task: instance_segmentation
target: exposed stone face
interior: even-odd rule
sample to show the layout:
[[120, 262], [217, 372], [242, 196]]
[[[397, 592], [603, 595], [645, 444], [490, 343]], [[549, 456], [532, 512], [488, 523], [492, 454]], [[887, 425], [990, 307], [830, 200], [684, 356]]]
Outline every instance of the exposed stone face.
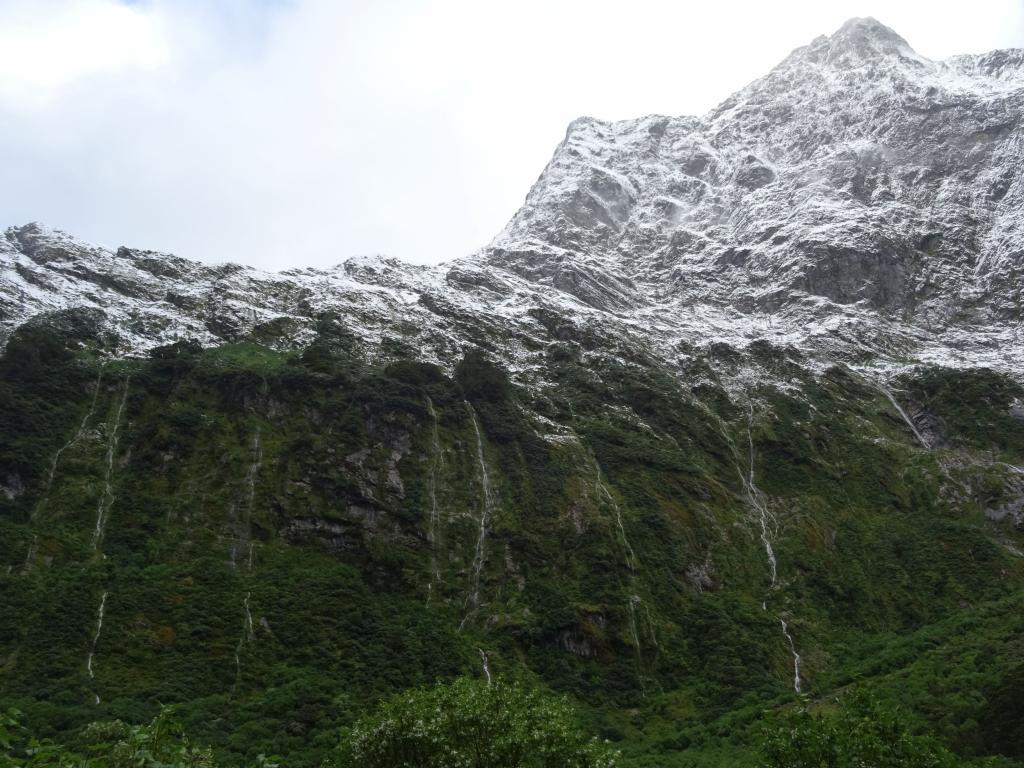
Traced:
[[543, 375], [545, 345], [566, 340], [569, 327], [544, 320], [558, 314], [635, 350], [641, 348], [670, 360], [681, 343], [699, 346], [721, 341], [742, 347], [761, 337], [829, 361], [869, 355], [890, 365], [924, 361], [1024, 370], [1021, 324], [1024, 262], [1024, 147], [1019, 140], [1024, 106], [1024, 52], [1015, 49], [934, 62], [917, 55], [900, 36], [872, 19], [853, 19], [831, 36], [818, 38], [702, 117], [653, 116], [611, 123], [585, 117], [574, 121], [523, 205], [493, 242], [477, 254], [431, 269], [379, 257], [351, 259], [331, 270], [300, 269], [269, 275], [233, 264], [211, 267], [163, 254], [124, 248], [111, 252], [36, 225], [11, 228], [0, 239], [0, 333], [6, 334], [31, 316], [69, 307], [99, 309], [120, 341], [115, 351], [132, 353], [189, 336], [208, 344], [251, 337], [276, 347], [304, 346], [313, 339], [324, 316], [339, 317], [362, 350], [387, 356], [384, 339], [397, 340], [447, 367], [469, 346], [485, 346], [513, 363], [518, 375]]

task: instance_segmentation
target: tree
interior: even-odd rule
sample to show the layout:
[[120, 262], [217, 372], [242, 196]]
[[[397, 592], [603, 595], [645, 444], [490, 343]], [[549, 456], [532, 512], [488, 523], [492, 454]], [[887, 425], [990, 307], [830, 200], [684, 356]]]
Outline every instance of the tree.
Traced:
[[443, 768], [615, 768], [618, 756], [602, 743], [586, 737], [576, 723], [572, 708], [565, 700], [514, 684], [488, 683], [462, 678], [427, 689], [410, 690], [390, 699], [345, 732], [333, 764], [339, 768]]
[[842, 700], [837, 711], [813, 713], [806, 704], [774, 719], [766, 729], [761, 747], [767, 768], [956, 768], [958, 760], [931, 737], [911, 735], [897, 707], [885, 706], [868, 693], [857, 691]]

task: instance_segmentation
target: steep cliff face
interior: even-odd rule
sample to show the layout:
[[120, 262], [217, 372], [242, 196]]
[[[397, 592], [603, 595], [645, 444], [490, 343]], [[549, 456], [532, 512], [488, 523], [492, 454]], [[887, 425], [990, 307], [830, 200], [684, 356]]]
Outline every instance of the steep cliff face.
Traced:
[[228, 757], [288, 751], [291, 765], [317, 765], [338, 726], [382, 694], [488, 664], [495, 674], [530, 677], [579, 698], [603, 735], [620, 741], [637, 764], [687, 764], [686, 750], [721, 750], [725, 733], [739, 746], [763, 709], [802, 691], [821, 695], [864, 676], [920, 714], [921, 722], [963, 753], [1016, 755], [1010, 742], [962, 724], [985, 722], [988, 693], [1020, 659], [1019, 605], [1024, 578], [1021, 477], [1024, 472], [1024, 398], [1020, 300], [1024, 57], [1018, 50], [931, 63], [877, 21], [857, 20], [804, 48], [704, 117], [575, 122], [521, 209], [488, 249], [435, 268], [375, 257], [267, 275], [239, 265], [205, 266], [162, 253], [94, 247], [35, 224], [8, 229], [0, 241], [0, 608], [0, 685], [42, 730], [65, 730], [101, 717], [135, 718], [158, 702], [180, 701], [198, 733]]
[[[703, 118], [650, 117], [612, 124], [584, 118], [575, 122], [524, 206], [495, 242], [495, 262], [532, 276], [531, 266], [547, 248], [559, 256], [546, 277], [566, 291], [561, 260], [578, 260], [581, 272], [594, 265], [611, 266], [633, 290], [608, 290], [603, 302], [610, 307], [664, 302], [733, 304], [747, 311], [774, 312], [818, 298], [842, 307], [856, 304], [922, 327], [1019, 318], [1019, 289], [1021, 205], [1021, 116], [1024, 103], [1024, 53], [1014, 50], [935, 63], [917, 55], [898, 35], [874, 21], [859, 19], [795, 52], [770, 73], [733, 96]], [[582, 295], [600, 306], [600, 297]]]

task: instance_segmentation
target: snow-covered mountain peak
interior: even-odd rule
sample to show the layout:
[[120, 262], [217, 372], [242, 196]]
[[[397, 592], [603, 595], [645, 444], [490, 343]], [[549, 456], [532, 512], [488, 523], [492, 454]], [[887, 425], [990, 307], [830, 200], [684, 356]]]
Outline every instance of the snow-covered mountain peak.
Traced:
[[1008, 50], [935, 62], [916, 55], [899, 35], [873, 19], [854, 19], [830, 37], [818, 38], [702, 117], [651, 116], [612, 123], [588, 117], [574, 121], [518, 213], [485, 250], [448, 264], [428, 269], [377, 256], [352, 258], [331, 269], [298, 269], [272, 275], [234, 265], [211, 267], [148, 251], [97, 248], [37, 225], [11, 228], [0, 239], [0, 328], [5, 332], [39, 312], [78, 307], [104, 312], [122, 339], [119, 350], [139, 350], [189, 335], [209, 343], [252, 336], [283, 347], [307, 342], [324, 313], [339, 316], [372, 354], [400, 342], [427, 358], [449, 365], [462, 349], [487, 341], [515, 371], [540, 370], [550, 334], [645, 346], [671, 357], [682, 346], [723, 342], [741, 347], [762, 338], [827, 359], [943, 360], [1021, 369], [1024, 254], [1024, 74], [1024, 51]]
[[871, 17], [849, 19], [831, 36], [818, 39], [803, 51], [813, 60], [830, 65], [848, 65], [859, 59], [863, 60], [883, 56], [892, 56], [914, 58], [918, 57], [906, 40], [890, 28]]

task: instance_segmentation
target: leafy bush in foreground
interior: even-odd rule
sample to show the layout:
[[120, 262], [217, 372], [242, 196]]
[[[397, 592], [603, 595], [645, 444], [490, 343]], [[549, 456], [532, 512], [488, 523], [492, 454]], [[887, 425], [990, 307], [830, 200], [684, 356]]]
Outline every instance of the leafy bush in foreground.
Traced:
[[617, 755], [595, 739], [587, 739], [575, 723], [573, 711], [564, 700], [516, 685], [497, 682], [492, 685], [462, 677], [449, 684], [409, 691], [392, 698], [345, 732], [334, 763], [339, 768], [391, 768], [402, 765], [411, 768], [599, 768], [613, 768], [618, 765]]
[[[166, 706], [150, 724], [130, 726], [120, 721], [91, 724], [82, 735], [89, 744], [89, 756], [83, 756], [54, 743], [33, 738], [19, 725], [17, 710], [12, 710], [0, 715], [0, 768], [217, 768], [211, 749], [192, 744], [181, 727], [173, 718], [173, 708]], [[277, 768], [278, 764], [260, 756], [255, 768]]]
[[762, 747], [768, 768], [954, 768], [961, 763], [933, 739], [911, 734], [897, 709], [883, 705], [867, 693], [853, 692], [834, 712], [814, 713], [806, 706], [787, 713], [767, 727]]

